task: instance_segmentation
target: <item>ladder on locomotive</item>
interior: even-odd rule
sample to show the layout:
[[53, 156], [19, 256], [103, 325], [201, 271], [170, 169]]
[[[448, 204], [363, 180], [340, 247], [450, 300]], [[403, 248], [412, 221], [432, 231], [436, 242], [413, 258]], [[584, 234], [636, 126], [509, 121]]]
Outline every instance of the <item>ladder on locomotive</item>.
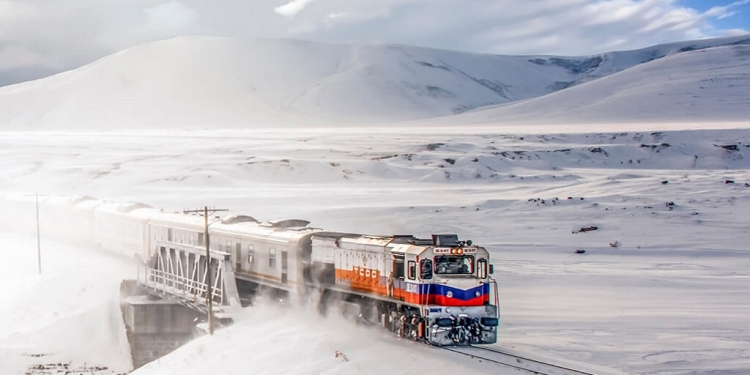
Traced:
[[229, 310], [240, 307], [240, 300], [229, 253], [214, 251], [210, 251], [210, 271], [211, 280], [207, 280], [206, 255], [204, 248], [192, 245], [161, 241], [157, 241], [155, 251], [147, 265], [139, 267], [137, 282], [150, 294], [173, 300], [187, 307], [205, 313], [207, 309], [207, 290], [210, 282], [212, 307], [214, 314], [220, 314]]

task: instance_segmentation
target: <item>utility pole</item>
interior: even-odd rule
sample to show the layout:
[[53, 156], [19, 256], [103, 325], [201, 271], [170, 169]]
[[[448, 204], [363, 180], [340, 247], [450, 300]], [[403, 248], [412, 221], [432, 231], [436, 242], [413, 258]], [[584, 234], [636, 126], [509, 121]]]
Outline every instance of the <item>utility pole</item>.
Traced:
[[[204, 231], [206, 258], [206, 303], [207, 307], [208, 329], [209, 335], [213, 335], [213, 311], [212, 307], [213, 305], [212, 286], [210, 249], [209, 240], [208, 221], [209, 209], [205, 205], [203, 210], [184, 210], [183, 213], [199, 213], [202, 211], [204, 218]], [[211, 214], [220, 211], [229, 211], [226, 209], [221, 209], [211, 208]]]
[[38, 273], [41, 274], [41, 258], [40, 237], [39, 212], [39, 211], [38, 192], [36, 195], [36, 214], [37, 244], [38, 266]]

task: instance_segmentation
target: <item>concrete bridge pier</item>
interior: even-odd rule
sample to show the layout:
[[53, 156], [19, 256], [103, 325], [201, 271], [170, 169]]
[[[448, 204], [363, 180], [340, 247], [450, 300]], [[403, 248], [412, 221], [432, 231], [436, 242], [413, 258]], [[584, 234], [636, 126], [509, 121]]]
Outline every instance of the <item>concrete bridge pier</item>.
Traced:
[[193, 339], [197, 335], [196, 324], [204, 320], [205, 315], [174, 302], [162, 299], [155, 300], [145, 295], [138, 295], [138, 288], [133, 286], [134, 280], [126, 280], [121, 287], [122, 297], [121, 307], [129, 341], [134, 368], [138, 368], [171, 352]]

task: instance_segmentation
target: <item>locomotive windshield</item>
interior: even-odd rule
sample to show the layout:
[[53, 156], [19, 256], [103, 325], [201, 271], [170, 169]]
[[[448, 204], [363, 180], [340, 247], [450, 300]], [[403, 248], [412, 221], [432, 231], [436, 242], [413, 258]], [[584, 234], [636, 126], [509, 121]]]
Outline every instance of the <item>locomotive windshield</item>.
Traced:
[[474, 274], [474, 256], [468, 255], [443, 255], [435, 257], [435, 274]]

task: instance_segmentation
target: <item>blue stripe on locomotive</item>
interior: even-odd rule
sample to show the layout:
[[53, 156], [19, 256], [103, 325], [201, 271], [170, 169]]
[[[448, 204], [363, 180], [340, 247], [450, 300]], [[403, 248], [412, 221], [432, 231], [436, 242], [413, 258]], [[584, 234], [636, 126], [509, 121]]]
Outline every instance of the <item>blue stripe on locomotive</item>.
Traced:
[[477, 298], [476, 292], [479, 291], [481, 296], [488, 295], [490, 292], [490, 285], [486, 283], [467, 289], [462, 289], [443, 284], [422, 284], [412, 283], [401, 280], [397, 280], [394, 287], [400, 289], [413, 293], [417, 293], [420, 295], [429, 295], [446, 296], [448, 291], [452, 292], [452, 298], [454, 299], [466, 301]]

